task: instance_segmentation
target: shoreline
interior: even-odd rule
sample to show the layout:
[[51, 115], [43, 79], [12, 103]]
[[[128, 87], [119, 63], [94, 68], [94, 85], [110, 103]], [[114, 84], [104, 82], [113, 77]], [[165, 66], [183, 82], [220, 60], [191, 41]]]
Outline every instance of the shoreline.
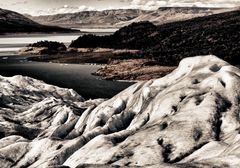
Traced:
[[94, 74], [106, 80], [123, 81], [135, 81], [133, 82], [140, 81], [146, 81], [148, 80], [160, 78], [165, 76], [177, 68], [174, 66], [166, 66], [154, 65], [152, 61], [147, 59], [129, 59], [127, 60], [116, 60], [112, 61], [108, 64], [97, 70]]
[[[20, 32], [18, 33], [8, 33], [0, 34], [0, 38], [15, 37], [25, 37], [27, 35], [35, 36], [39, 37], [37, 36], [52, 35], [57, 35], [55, 36], [59, 35], [59, 33], [60, 32], [26, 32], [28, 33], [24, 32], [22, 33]], [[80, 32], [61, 32], [60, 34], [62, 35], [67, 35], [74, 34], [78, 35], [82, 33], [86, 33], [84, 32], [78, 31]]]
[[157, 62], [153, 60], [149, 59], [139, 58], [137, 56], [138, 51], [134, 50], [118, 50], [102, 48], [88, 49], [90, 48], [83, 48], [68, 52], [62, 53], [58, 53], [54, 55], [38, 55], [32, 56], [27, 58], [28, 61], [41, 62], [55, 63], [64, 64], [74, 64], [97, 65], [102, 66], [95, 72], [91, 75], [97, 76], [104, 80], [117, 81], [125, 81], [131, 82], [142, 81], [159, 78], [164, 76], [172, 72], [176, 67], [174, 66], [162, 66]]
[[91, 74], [96, 71], [100, 68], [100, 65], [76, 64], [68, 65], [70, 64], [63, 64], [43, 62], [31, 62], [26, 59], [31, 56], [14, 56], [12, 57], [8, 57], [8, 59], [1, 59], [4, 57], [0, 57], [0, 74], [2, 76], [10, 77], [14, 76], [19, 75], [25, 76], [40, 80], [53, 85], [64, 88], [70, 88], [74, 90], [85, 98], [87, 99], [106, 98], [110, 98], [114, 96], [133, 84], [133, 82], [121, 81], [123, 82], [114, 81], [110, 81], [104, 80], [98, 77]]

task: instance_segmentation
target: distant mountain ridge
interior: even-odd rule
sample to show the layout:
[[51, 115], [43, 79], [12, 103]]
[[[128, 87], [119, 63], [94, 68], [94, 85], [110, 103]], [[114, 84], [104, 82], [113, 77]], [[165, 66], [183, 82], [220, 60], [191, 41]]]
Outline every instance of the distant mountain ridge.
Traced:
[[198, 17], [219, 13], [230, 10], [232, 9], [216, 8], [205, 8], [191, 7], [193, 8], [187, 7], [162, 7], [157, 10], [152, 11], [148, 11], [136, 9], [119, 9], [115, 10], [93, 11], [86, 11], [75, 13], [62, 14], [41, 16], [26, 16], [35, 21], [43, 24], [52, 25], [57, 25], [65, 27], [87, 28], [91, 27], [92, 28], [119, 28], [130, 24], [134, 22], [149, 21], [157, 25], [171, 22], [184, 20], [193, 18]]
[[55, 32], [76, 32], [76, 30], [72, 30], [67, 28], [63, 28], [55, 26], [48, 26], [40, 24], [16, 12], [8, 10], [2, 9], [0, 7], [0, 33], [23, 33], [40, 32], [44, 32], [48, 33]]

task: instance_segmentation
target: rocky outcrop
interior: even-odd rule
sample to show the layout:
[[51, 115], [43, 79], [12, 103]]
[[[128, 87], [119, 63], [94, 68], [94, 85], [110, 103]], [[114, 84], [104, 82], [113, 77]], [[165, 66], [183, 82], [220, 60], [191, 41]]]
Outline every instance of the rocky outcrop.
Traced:
[[158, 34], [157, 30], [157, 26], [147, 21], [145, 22], [133, 23], [130, 25], [122, 28], [116, 32], [112, 35], [102, 36], [98, 36], [91, 34], [89, 34], [81, 36], [77, 39], [72, 41], [72, 42], [69, 47], [76, 48], [92, 48], [101, 47], [105, 48], [126, 49], [124, 48], [133, 49], [146, 49], [153, 43], [151, 42], [150, 41], [150, 37], [155, 43], [154, 39], [154, 35]]
[[49, 26], [43, 25], [33, 21], [30, 19], [16, 12], [0, 8], [0, 33], [28, 33], [39, 32], [37, 33], [43, 32], [47, 33], [58, 32], [79, 32], [79, 31], [66, 28], [62, 28], [57, 26]]
[[174, 70], [177, 67], [159, 66], [158, 63], [151, 60], [143, 59], [129, 59], [125, 60], [117, 60], [109, 61], [108, 65], [103, 66], [93, 74], [99, 76], [106, 80], [128, 80], [133, 81], [131, 80], [137, 81], [141, 81], [145, 80], [156, 79], [165, 76]]
[[240, 124], [239, 115], [240, 108], [239, 103], [240, 91], [238, 87], [240, 82], [240, 70], [213, 56], [185, 58], [176, 70], [162, 78], [145, 82], [139, 82], [107, 101], [99, 100], [84, 101], [78, 94], [72, 90], [58, 88], [30, 78], [18, 76], [10, 78], [0, 77], [1, 98], [0, 103], [0, 128], [1, 132], [0, 147], [0, 165], [4, 167], [106, 167], [114, 166], [151, 167], [238, 167], [240, 160], [239, 154], [240, 142], [239, 128]]
[[50, 41], [39, 41], [39, 42], [27, 45], [27, 46], [22, 48], [19, 50], [19, 54], [23, 55], [32, 54], [37, 55], [41, 55], [48, 54], [46, 55], [62, 53], [67, 51], [67, 47], [62, 43]]
[[50, 50], [47, 48], [37, 47], [33, 48], [31, 47], [27, 47], [22, 49], [18, 52], [21, 54], [38, 54], [39, 56], [28, 58], [28, 60], [33, 61], [43, 62], [62, 63], [83, 63], [104, 64], [108, 64], [109, 60], [123, 59], [127, 59], [134, 58], [138, 57], [138, 50], [120, 49], [98, 48], [67, 48], [67, 50]]

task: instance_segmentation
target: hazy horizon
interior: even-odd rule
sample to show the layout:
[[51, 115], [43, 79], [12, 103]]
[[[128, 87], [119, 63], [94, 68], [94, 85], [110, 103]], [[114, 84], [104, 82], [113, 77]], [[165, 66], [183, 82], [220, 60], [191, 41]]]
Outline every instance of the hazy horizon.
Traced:
[[8, 1], [0, 2], [0, 7], [6, 9], [12, 10], [20, 13], [34, 15], [42, 15], [62, 13], [71, 13], [85, 11], [97, 10], [118, 9], [137, 9], [150, 10], [154, 10], [160, 7], [218, 7], [235, 7], [240, 6], [240, 0], [229, 0], [231, 1], [223, 0], [207, 0], [209, 1], [203, 0], [114, 0], [116, 1], [108, 0], [51, 0], [12, 0]]

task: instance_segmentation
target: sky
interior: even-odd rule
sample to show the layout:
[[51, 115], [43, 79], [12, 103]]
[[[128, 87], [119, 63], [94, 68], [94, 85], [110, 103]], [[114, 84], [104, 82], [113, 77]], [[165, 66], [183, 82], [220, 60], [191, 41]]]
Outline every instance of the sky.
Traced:
[[190, 6], [209, 7], [233, 7], [240, 6], [240, 0], [0, 0], [0, 8], [8, 9], [11, 10], [26, 14], [35, 15], [44, 15], [62, 13], [71, 13], [83, 11], [99, 10], [114, 9], [136, 9], [151, 10], [155, 10], [160, 7], [171, 6], [185, 6], [192, 7]]

